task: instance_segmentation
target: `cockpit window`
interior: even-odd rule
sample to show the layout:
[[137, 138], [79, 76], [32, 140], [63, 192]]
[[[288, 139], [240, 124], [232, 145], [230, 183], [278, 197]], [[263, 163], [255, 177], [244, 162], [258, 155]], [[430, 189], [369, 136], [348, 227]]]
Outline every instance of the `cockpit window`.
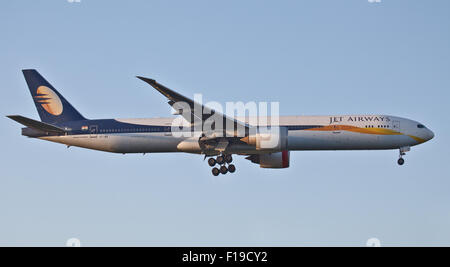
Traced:
[[424, 125], [420, 124], [418, 124], [417, 127], [423, 129], [421, 128], [426, 128]]

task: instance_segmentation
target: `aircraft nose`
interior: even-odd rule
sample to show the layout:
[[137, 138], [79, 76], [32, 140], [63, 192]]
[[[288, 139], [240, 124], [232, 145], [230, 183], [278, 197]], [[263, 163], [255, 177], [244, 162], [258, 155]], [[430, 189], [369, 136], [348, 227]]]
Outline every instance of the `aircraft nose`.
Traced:
[[434, 134], [433, 131], [429, 130], [431, 129], [426, 129], [426, 132], [424, 134], [424, 138], [427, 142], [428, 141], [434, 138]]
[[433, 139], [435, 135], [434, 134], [431, 130], [428, 130], [427, 133], [427, 140], [429, 140]]

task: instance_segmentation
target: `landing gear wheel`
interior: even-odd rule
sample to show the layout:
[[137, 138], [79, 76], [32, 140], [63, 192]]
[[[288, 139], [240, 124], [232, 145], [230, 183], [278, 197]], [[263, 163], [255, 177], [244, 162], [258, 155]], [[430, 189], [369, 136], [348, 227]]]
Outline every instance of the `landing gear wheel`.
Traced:
[[220, 165], [224, 164], [225, 162], [225, 160], [223, 156], [218, 156], [216, 160], [216, 162]]
[[218, 176], [220, 173], [219, 169], [218, 168], [214, 168], [212, 169], [212, 173], [214, 176]]
[[216, 164], [217, 163], [215, 159], [214, 158], [210, 158], [209, 160], [208, 158], [208, 162], [209, 166], [214, 167]]
[[229, 169], [225, 166], [221, 166], [220, 169], [220, 173], [225, 175], [226, 173], [227, 175], [228, 170]]
[[235, 165], [231, 164], [228, 166], [228, 170], [230, 173], [234, 173], [236, 170], [236, 169]]
[[405, 162], [406, 161], [402, 158], [399, 158], [398, 163], [398, 165], [402, 166]]
[[230, 155], [226, 155], [225, 158], [226, 163], [231, 163], [233, 160], [232, 155], [228, 154]]

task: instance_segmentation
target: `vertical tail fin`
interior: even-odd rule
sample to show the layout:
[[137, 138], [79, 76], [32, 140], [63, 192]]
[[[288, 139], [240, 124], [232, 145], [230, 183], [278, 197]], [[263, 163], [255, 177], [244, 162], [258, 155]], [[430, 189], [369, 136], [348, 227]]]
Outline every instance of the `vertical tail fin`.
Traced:
[[49, 83], [35, 70], [31, 69], [29, 70], [23, 70], [23, 73], [34, 101], [38, 112], [42, 122], [53, 124], [57, 124], [69, 121], [86, 120], [63, 96]]

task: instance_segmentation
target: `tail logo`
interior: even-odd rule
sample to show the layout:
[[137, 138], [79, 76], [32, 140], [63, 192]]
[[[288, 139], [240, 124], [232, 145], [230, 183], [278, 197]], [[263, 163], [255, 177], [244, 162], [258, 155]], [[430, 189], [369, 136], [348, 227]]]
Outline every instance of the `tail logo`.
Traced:
[[41, 86], [39, 87], [38, 87], [36, 96], [34, 98], [36, 102], [41, 104], [41, 105], [46, 111], [52, 115], [57, 116], [59, 116], [63, 111], [63, 106], [61, 101], [57, 94], [51, 89], [45, 86]]

